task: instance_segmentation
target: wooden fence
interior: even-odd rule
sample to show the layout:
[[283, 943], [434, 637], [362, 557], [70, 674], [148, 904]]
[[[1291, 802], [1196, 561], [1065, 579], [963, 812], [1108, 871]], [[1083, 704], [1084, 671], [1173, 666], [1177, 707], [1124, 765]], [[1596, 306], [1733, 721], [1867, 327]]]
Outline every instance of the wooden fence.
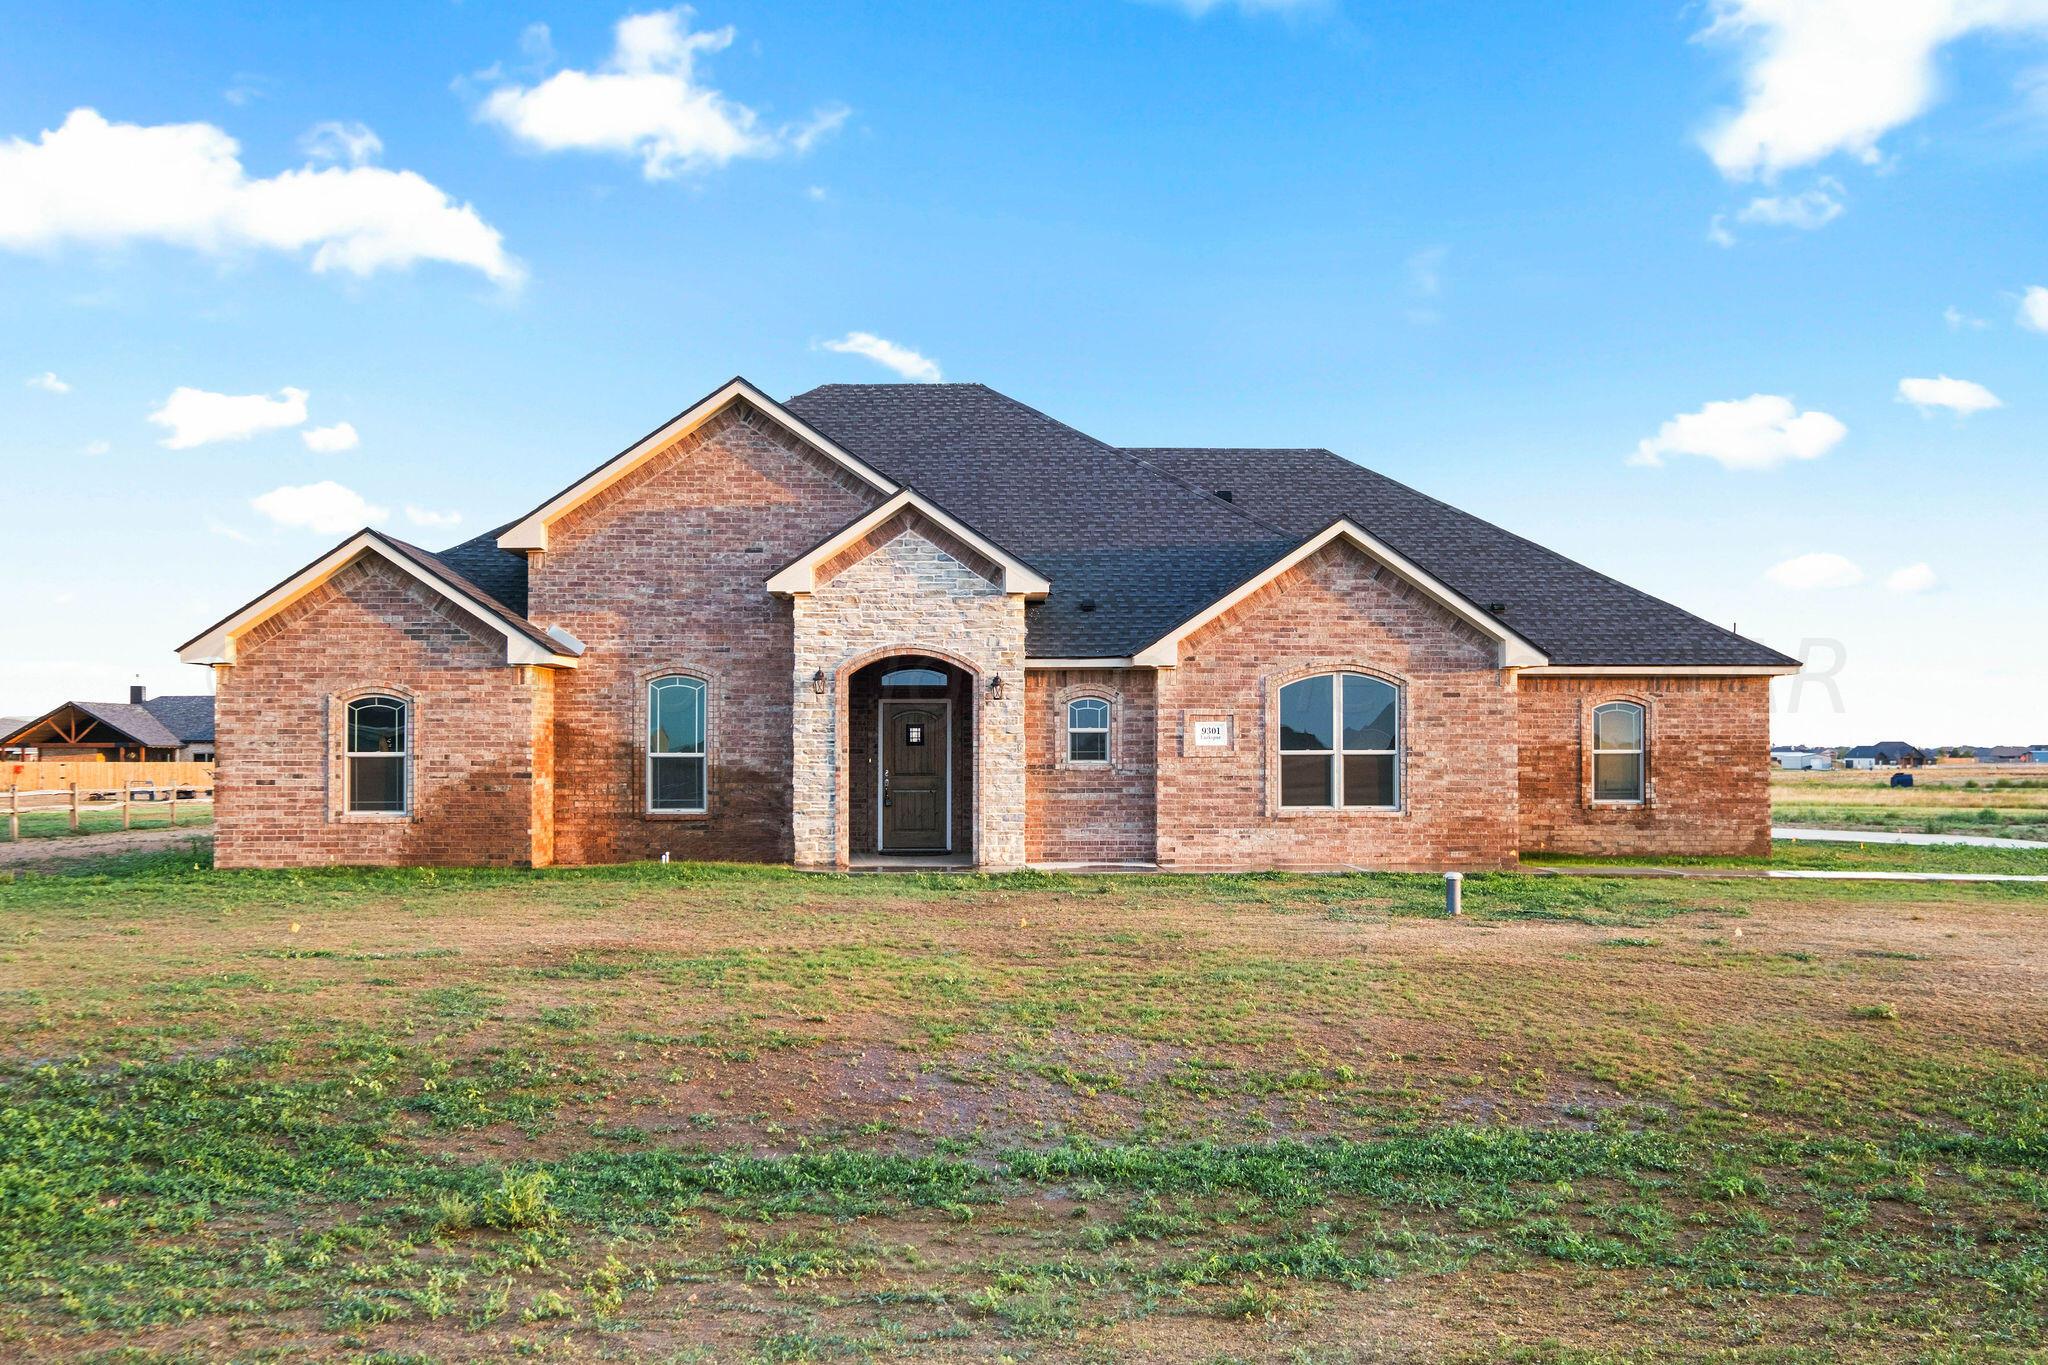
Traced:
[[64, 761], [0, 762], [0, 788], [16, 787], [25, 793], [33, 791], [66, 791], [74, 781], [89, 795], [96, 792], [113, 793], [134, 785], [211, 789], [214, 783], [214, 764], [203, 762], [108, 762], [89, 760], [68, 760]]
[[21, 816], [37, 812], [66, 814], [71, 832], [79, 831], [81, 812], [119, 810], [122, 829], [131, 829], [135, 804], [148, 803], [152, 812], [166, 813], [169, 825], [177, 825], [179, 805], [211, 804], [214, 786], [213, 764], [184, 762], [77, 762], [0, 764], [0, 817], [4, 817], [8, 841], [19, 841]]

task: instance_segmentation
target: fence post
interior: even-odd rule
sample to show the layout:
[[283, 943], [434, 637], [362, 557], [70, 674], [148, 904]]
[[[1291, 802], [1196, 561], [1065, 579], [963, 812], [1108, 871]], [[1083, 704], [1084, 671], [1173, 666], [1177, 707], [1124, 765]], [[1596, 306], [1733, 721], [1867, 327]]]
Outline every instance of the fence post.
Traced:
[[80, 796], [78, 782], [74, 779], [70, 784], [69, 828], [74, 833], [78, 832], [80, 819]]
[[169, 825], [176, 827], [177, 819], [178, 788], [174, 782], [170, 789]]
[[19, 797], [18, 784], [9, 784], [9, 837], [11, 842], [20, 841], [19, 825]]
[[124, 780], [121, 791], [122, 830], [129, 831], [131, 824], [132, 782]]

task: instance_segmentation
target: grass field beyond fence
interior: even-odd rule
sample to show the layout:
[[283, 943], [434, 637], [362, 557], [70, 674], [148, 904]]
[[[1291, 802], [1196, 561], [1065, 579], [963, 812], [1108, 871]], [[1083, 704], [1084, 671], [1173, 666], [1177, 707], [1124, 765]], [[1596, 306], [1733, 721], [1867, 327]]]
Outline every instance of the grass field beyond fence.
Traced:
[[2048, 1286], [2048, 898], [2039, 886], [1862, 884], [1473, 875], [1456, 922], [1431, 876], [813, 876], [777, 869], [675, 864], [575, 870], [215, 872], [186, 851], [1, 880], [0, 1357], [25, 1359], [682, 1360], [2023, 1360], [2042, 1345]]

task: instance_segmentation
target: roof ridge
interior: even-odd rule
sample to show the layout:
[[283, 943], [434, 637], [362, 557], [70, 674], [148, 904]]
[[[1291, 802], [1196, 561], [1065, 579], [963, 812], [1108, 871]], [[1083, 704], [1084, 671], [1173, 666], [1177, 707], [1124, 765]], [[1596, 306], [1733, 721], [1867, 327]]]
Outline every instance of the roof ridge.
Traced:
[[1000, 398], [1104, 450], [1121, 456], [1130, 463], [1155, 476], [1171, 482], [1195, 494], [1209, 504], [1224, 509], [1240, 518], [1277, 535], [1288, 537], [1291, 533], [1247, 511], [1180, 476], [1139, 458], [1128, 448], [1113, 445], [1048, 414], [1028, 403], [984, 385], [975, 384]]
[[1237, 505], [1234, 500], [1217, 496], [1215, 490], [1205, 489], [1180, 475], [1140, 458], [1134, 451], [1142, 449], [1169, 449], [1160, 447], [1144, 448], [1112, 447], [1119, 453], [1146, 470], [1189, 489], [1216, 506], [1224, 508], [1245, 520], [1283, 537], [1300, 540], [1290, 531], [1264, 519]]

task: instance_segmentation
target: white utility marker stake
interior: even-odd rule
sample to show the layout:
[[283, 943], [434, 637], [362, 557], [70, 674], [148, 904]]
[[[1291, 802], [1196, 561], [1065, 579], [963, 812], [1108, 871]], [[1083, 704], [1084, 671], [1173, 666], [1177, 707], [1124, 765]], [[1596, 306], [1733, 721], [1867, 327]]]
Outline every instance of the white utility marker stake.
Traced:
[[662, 864], [668, 864], [670, 861], [670, 854], [668, 851], [664, 851], [661, 856], [660, 860]]
[[1461, 916], [1462, 911], [1462, 886], [1463, 876], [1461, 872], [1452, 871], [1445, 874], [1445, 905], [1447, 915], [1453, 917]]

